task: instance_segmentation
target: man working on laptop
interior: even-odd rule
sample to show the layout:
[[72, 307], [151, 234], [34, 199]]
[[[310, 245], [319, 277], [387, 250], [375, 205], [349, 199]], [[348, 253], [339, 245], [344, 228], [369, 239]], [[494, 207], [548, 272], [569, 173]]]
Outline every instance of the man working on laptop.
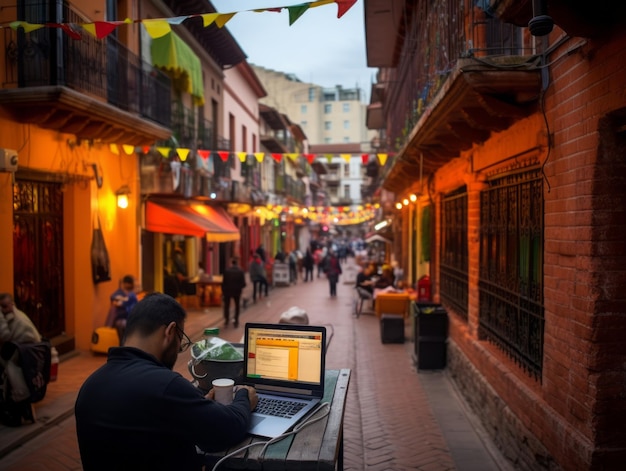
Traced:
[[186, 312], [172, 297], [159, 293], [148, 295], [134, 307], [128, 319], [124, 346], [110, 348], [107, 362], [86, 380], [79, 392], [75, 407], [77, 434], [83, 470], [132, 470], [139, 469], [162, 470], [199, 470], [203, 467], [195, 446], [205, 451], [219, 451], [241, 442], [245, 438], [249, 425], [252, 411], [257, 405], [256, 389], [246, 386], [239, 387], [231, 405], [223, 405], [213, 401], [211, 392], [207, 398], [185, 378], [172, 371], [179, 353], [186, 350], [191, 342], [183, 331]]

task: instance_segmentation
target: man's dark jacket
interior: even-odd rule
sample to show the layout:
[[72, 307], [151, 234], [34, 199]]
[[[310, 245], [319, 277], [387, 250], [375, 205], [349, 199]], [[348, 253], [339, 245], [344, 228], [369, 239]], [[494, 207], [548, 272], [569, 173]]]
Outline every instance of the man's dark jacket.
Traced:
[[222, 293], [227, 296], [231, 297], [236, 296], [240, 296], [243, 289], [246, 286], [245, 275], [244, 271], [237, 265], [232, 265], [226, 269], [223, 274], [222, 287]]
[[194, 446], [206, 451], [223, 450], [240, 442], [245, 438], [251, 414], [247, 390], [238, 391], [231, 406], [225, 406], [205, 398], [200, 391], [178, 373], [172, 371], [150, 354], [132, 347], [118, 347], [110, 349], [107, 362], [86, 380], [79, 392], [75, 407], [77, 437], [84, 470], [200, 470], [202, 465]]

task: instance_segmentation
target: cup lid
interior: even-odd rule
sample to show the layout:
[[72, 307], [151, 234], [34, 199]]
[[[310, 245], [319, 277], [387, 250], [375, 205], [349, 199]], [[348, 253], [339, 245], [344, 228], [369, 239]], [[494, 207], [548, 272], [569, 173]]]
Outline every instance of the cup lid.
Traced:
[[234, 381], [233, 379], [225, 378], [219, 378], [212, 381], [212, 385], [215, 387], [221, 387], [234, 386]]

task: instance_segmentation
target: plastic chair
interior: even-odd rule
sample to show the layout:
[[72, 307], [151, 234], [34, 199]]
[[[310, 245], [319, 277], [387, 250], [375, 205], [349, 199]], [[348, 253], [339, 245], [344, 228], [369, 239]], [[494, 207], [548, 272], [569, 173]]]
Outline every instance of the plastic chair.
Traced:
[[362, 312], [364, 302], [367, 300], [372, 300], [374, 295], [368, 291], [360, 287], [356, 287], [356, 294], [354, 304], [354, 308], [357, 319]]

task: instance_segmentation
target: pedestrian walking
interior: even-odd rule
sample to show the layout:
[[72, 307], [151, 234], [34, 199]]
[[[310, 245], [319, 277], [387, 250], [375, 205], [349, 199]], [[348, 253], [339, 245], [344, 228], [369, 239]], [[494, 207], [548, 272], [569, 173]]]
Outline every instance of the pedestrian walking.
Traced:
[[257, 294], [257, 288], [259, 297], [261, 297], [263, 290], [267, 298], [268, 294], [268, 284], [267, 277], [264, 264], [261, 258], [258, 254], [255, 254], [253, 261], [250, 264], [249, 270], [250, 280], [253, 285], [253, 302], [256, 302]]
[[318, 247], [313, 253], [314, 261], [315, 266], [317, 266], [317, 278], [320, 278], [321, 274], [323, 271], [323, 264], [324, 258], [322, 249]]
[[303, 265], [305, 274], [304, 275], [304, 282], [313, 281], [314, 260], [314, 258], [309, 248], [307, 248], [306, 252], [303, 259]]
[[298, 258], [296, 250], [293, 250], [289, 255], [288, 259], [289, 269], [290, 282], [297, 283], [297, 262]]
[[263, 244], [260, 244], [257, 248], [255, 253], [258, 254], [264, 264], [266, 261], [266, 252], [263, 246]]
[[222, 283], [223, 307], [224, 320], [225, 326], [228, 326], [230, 317], [230, 308], [231, 298], [234, 302], [235, 308], [234, 327], [237, 328], [239, 324], [241, 293], [246, 284], [244, 271], [238, 266], [238, 260], [234, 257], [232, 260], [232, 265], [224, 271]]
[[336, 297], [336, 288], [339, 278], [342, 273], [341, 265], [336, 253], [331, 250], [328, 255], [324, 263], [325, 268], [324, 268], [329, 282], [330, 294], [331, 297]]

